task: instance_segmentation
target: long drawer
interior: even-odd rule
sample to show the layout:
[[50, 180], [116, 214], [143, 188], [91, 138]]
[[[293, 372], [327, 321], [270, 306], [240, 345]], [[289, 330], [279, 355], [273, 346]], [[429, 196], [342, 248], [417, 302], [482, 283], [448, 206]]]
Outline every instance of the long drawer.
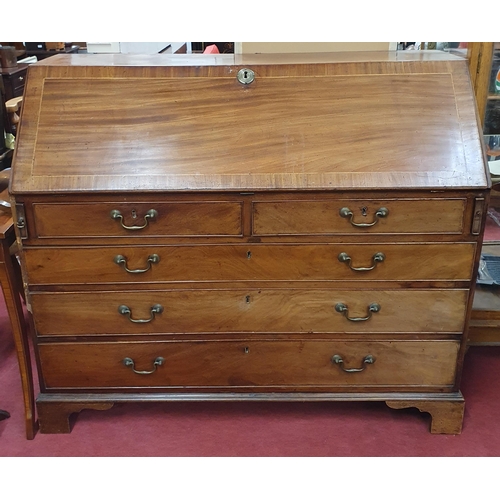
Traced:
[[[454, 382], [459, 343], [454, 341], [399, 341], [369, 342], [347, 341], [340, 342], [316, 341], [272, 341], [131, 342], [111, 343], [63, 343], [38, 345], [44, 383], [47, 389], [137, 388], [146, 387], [166, 388], [269, 389], [276, 390], [297, 387], [318, 391], [338, 388], [357, 391], [361, 387], [423, 388], [451, 386]], [[359, 370], [347, 372], [343, 370]]]
[[431, 290], [348, 290], [264, 289], [204, 289], [186, 290], [185, 289], [136, 292], [40, 293], [33, 293], [31, 299], [38, 336], [65, 335], [122, 334], [153, 334], [206, 332], [210, 333], [233, 332], [281, 333], [296, 332], [310, 335], [314, 333], [462, 333], [464, 326], [468, 289]]
[[237, 245], [161, 246], [125, 246], [74, 248], [70, 247], [40, 248], [25, 248], [26, 269], [31, 284], [131, 283], [144, 282], [232, 281], [295, 280], [301, 281], [360, 280], [403, 281], [430, 280], [471, 280], [475, 245], [471, 243], [433, 244], [301, 244], [264, 245], [260, 244]]
[[258, 235], [342, 234], [427, 234], [438, 233], [453, 234], [462, 233], [463, 229], [466, 199], [369, 199], [305, 200], [261, 201], [253, 202], [253, 234]]

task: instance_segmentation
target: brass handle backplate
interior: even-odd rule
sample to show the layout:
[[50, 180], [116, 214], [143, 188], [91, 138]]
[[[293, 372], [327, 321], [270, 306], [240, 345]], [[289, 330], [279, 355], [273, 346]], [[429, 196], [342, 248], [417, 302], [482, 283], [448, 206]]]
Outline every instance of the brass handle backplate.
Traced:
[[132, 270], [127, 267], [127, 258], [122, 255], [116, 255], [113, 260], [116, 264], [124, 268], [126, 272], [133, 274], [142, 273], [146, 272], [150, 270], [152, 266], [152, 264], [156, 264], [160, 262], [160, 257], [156, 254], [152, 254], [147, 257], [147, 267], [143, 269], [136, 269]]
[[373, 303], [368, 306], [368, 315], [364, 317], [349, 317], [348, 315], [349, 309], [348, 311], [348, 306], [342, 303], [337, 303], [335, 306], [335, 310], [340, 313], [344, 315], [348, 320], [353, 322], [366, 321], [370, 319], [373, 313], [378, 313], [382, 307], [377, 303]]
[[147, 375], [151, 374], [155, 372], [158, 366], [161, 366], [164, 362], [165, 361], [163, 357], [158, 357], [154, 360], [153, 365], [153, 369], [149, 371], [140, 371], [135, 369], [135, 363], [133, 359], [128, 357], [127, 357], [122, 360], [122, 363], [127, 367], [131, 367], [134, 373], [141, 375]]
[[373, 226], [379, 222], [380, 218], [384, 218], [388, 216], [389, 212], [387, 208], [382, 207], [375, 212], [373, 221], [369, 223], [358, 223], [354, 222], [354, 214], [349, 208], [345, 207], [340, 209], [339, 215], [344, 218], [350, 218], [350, 222], [352, 226], [359, 228], [365, 228]]
[[158, 304], [152, 306], [150, 310], [150, 318], [144, 319], [136, 319], [132, 318], [132, 314], [131, 310], [128, 306], [124, 305], [120, 305], [118, 308], [118, 312], [123, 315], [127, 316], [129, 320], [133, 323], [148, 323], [155, 319], [155, 314], [161, 314], [164, 309], [162, 305]]
[[361, 372], [365, 370], [368, 364], [372, 364], [375, 362], [375, 358], [371, 355], [365, 356], [362, 362], [363, 366], [360, 368], [350, 368], [348, 369], [343, 366], [344, 362], [343, 358], [337, 354], [332, 357], [332, 363], [338, 365], [344, 372], [349, 373], [354, 373]]
[[158, 213], [155, 209], [151, 209], [145, 214], [144, 219], [144, 224], [142, 225], [128, 226], [124, 224], [124, 220], [123, 216], [119, 210], [112, 210], [110, 213], [111, 218], [115, 220], [119, 220], [122, 227], [127, 230], [139, 230], [143, 229], [148, 226], [149, 221], [158, 217]]
[[347, 253], [343, 252], [338, 255], [338, 260], [341, 262], [346, 263], [351, 270], [361, 272], [374, 270], [379, 262], [383, 262], [385, 259], [385, 255], [381, 252], [375, 253], [372, 257], [372, 261], [373, 265], [370, 267], [352, 267], [352, 259]]

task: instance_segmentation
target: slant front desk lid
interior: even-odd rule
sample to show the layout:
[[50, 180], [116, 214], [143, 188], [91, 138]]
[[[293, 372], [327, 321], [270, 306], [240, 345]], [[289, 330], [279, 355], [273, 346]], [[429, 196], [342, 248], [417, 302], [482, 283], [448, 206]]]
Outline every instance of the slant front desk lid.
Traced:
[[10, 190], [15, 193], [127, 191], [254, 190], [314, 190], [450, 188], [488, 187], [488, 181], [472, 89], [465, 60], [445, 53], [398, 53], [222, 56], [96, 56], [88, 55], [54, 56], [30, 67]]

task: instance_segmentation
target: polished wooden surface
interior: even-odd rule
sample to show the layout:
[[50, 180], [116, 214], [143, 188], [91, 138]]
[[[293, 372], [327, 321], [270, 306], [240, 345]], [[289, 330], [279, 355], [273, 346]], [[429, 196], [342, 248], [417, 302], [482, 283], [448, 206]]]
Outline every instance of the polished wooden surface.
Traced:
[[[35, 65], [30, 67], [24, 107], [26, 114], [35, 117], [22, 123], [12, 187], [13, 193], [141, 190], [146, 191], [305, 189], [327, 190], [398, 187], [402, 189], [421, 188], [488, 187], [473, 101], [465, 60], [429, 56], [375, 63], [336, 62], [293, 64], [273, 64], [268, 57], [262, 65], [251, 65], [257, 76], [251, 85], [241, 85], [236, 78], [239, 65], [185, 66], [159, 66], [163, 61], [161, 55], [140, 60], [151, 66], [133, 66], [135, 59], [123, 59], [123, 65], [101, 66], [107, 59], [86, 57], [84, 65], [72, 67], [71, 73], [59, 65]], [[139, 87], [142, 98], [138, 101], [136, 93]]]
[[380, 63], [378, 71], [385, 72], [390, 63], [397, 62], [427, 62], [455, 61], [463, 59], [457, 56], [440, 51], [349, 51], [347, 52], [300, 53], [258, 54], [220, 54], [216, 55], [194, 54], [189, 56], [172, 54], [164, 55], [118, 54], [99, 54], [57, 55], [47, 60], [40, 61], [36, 65], [55, 66], [96, 66], [109, 67], [126, 65], [143, 67], [158, 66], [180, 66], [197, 67], [207, 65], [228, 65], [233, 64], [240, 65], [251, 64], [274, 65], [297, 65], [341, 63]]
[[[278, 202], [254, 202], [253, 235], [267, 235], [344, 233], [359, 234], [360, 229], [352, 225], [349, 218], [340, 217], [340, 210], [345, 207], [350, 209], [353, 214], [353, 222], [358, 224], [378, 222], [370, 228], [363, 228], [363, 234], [412, 233], [462, 233], [464, 221], [463, 219], [466, 199], [411, 199], [405, 200], [392, 199], [387, 196], [377, 199], [351, 199], [324, 201], [307, 201], [285, 200]], [[377, 218], [376, 213], [380, 208], [386, 208], [389, 213], [386, 217]]]
[[[69, 432], [68, 414], [87, 408], [103, 409], [118, 401], [243, 400], [258, 397], [268, 400], [383, 400], [398, 408], [412, 405], [432, 414], [435, 432], [461, 432], [464, 400], [459, 390], [472, 298], [470, 290], [477, 271], [489, 185], [466, 61], [442, 54], [359, 54], [263, 56], [199, 59], [156, 57], [58, 57], [31, 67], [11, 185], [23, 262], [36, 329], [36, 343], [42, 386], [37, 400], [42, 432]], [[242, 66], [255, 70], [256, 80], [245, 87], [235, 79]], [[122, 362], [133, 357], [135, 366], [138, 374]], [[342, 366], [331, 361], [336, 353], [344, 359]], [[144, 219], [148, 210], [157, 210], [155, 217]], [[363, 363], [367, 355], [375, 356], [375, 363]], [[165, 364], [153, 365], [157, 357], [165, 357]], [[124, 219], [110, 217], [118, 209]], [[353, 214], [342, 218], [344, 207]]]
[[[393, 341], [389, 342], [333, 341], [248, 341], [238, 340], [210, 342], [149, 342], [40, 344], [39, 349], [45, 385], [49, 389], [107, 387], [163, 387], [170, 390], [202, 387], [279, 391], [288, 390], [295, 386], [303, 390], [309, 386], [318, 391], [324, 390], [331, 391], [338, 387], [355, 392], [366, 388], [395, 389], [400, 388], [421, 390], [427, 386], [453, 386], [459, 343], [455, 341]], [[337, 353], [344, 361], [346, 369], [363, 367], [363, 359], [371, 354], [376, 360], [359, 373], [346, 373], [330, 360]], [[151, 371], [154, 360], [160, 356], [166, 361], [150, 375], [137, 374], [121, 362], [126, 357], [133, 359], [138, 371]]]
[[[125, 202], [111, 203], [104, 201], [98, 204], [94, 203], [67, 204], [39, 203], [33, 206], [36, 223], [36, 230], [38, 238], [55, 238], [77, 236], [83, 237], [102, 236], [106, 237], [135, 235], [139, 238], [165, 236], [215, 236], [232, 235], [237, 236], [242, 234], [242, 202], [199, 201], [168, 203], [163, 202], [135, 203]], [[113, 219], [110, 215], [113, 210], [118, 210], [124, 219]], [[144, 218], [151, 209], [158, 213], [153, 219]], [[142, 229], [126, 230], [122, 224], [128, 227], [147, 226]]]
[[[389, 211], [389, 215], [380, 219], [372, 228], [364, 228], [363, 233], [400, 233], [404, 234], [441, 233], [460, 234], [463, 230], [466, 199], [419, 199], [397, 200], [384, 197], [379, 199], [311, 200], [278, 200], [258, 201], [252, 197], [252, 234], [257, 235], [288, 235], [344, 233], [359, 234], [360, 230], [338, 214], [344, 206], [353, 210], [355, 223], [370, 223], [377, 219], [376, 212], [383, 207]], [[127, 236], [132, 234], [123, 229], [119, 221], [110, 217], [111, 210], [119, 210], [124, 217], [123, 224], [127, 226], [143, 225], [148, 210], [154, 209], [159, 213], [143, 230], [137, 231], [136, 237], [200, 235], [212, 236], [223, 235], [239, 235], [242, 231], [242, 200], [229, 202], [199, 200], [193, 198], [189, 201], [136, 203], [103, 201], [99, 203], [35, 203], [34, 210], [37, 237], [48, 238], [71, 236]]]
[[[245, 332], [271, 336], [276, 333], [300, 333], [310, 336], [320, 333], [332, 335], [379, 333], [461, 333], [465, 321], [467, 290], [319, 290], [287, 289], [255, 289], [229, 290], [225, 289], [177, 290], [146, 292], [100, 292], [55, 294], [45, 293], [31, 295], [37, 330], [40, 336], [114, 334], [146, 335], [168, 333], [218, 333]], [[381, 309], [366, 321], [351, 321], [334, 309], [339, 302], [348, 306], [350, 318], [365, 318], [370, 304], [377, 303]], [[130, 309], [132, 319], [147, 320], [151, 318], [151, 308], [158, 303], [164, 308], [150, 323], [137, 324], [130, 321], [128, 317], [119, 313], [119, 307], [124, 304]]]
[[[147, 202], [139, 190], [131, 193], [59, 195], [55, 198], [45, 195], [16, 196], [16, 200], [25, 206], [26, 235], [22, 237], [26, 246], [80, 245], [84, 240], [91, 245], [127, 244], [164, 243], [213, 243], [214, 236], [219, 243], [295, 242], [359, 242], [366, 236], [383, 236], [383, 241], [399, 242], [458, 241], [470, 241], [476, 200], [474, 194], [456, 190], [410, 191], [402, 192], [359, 190], [354, 198], [350, 191], [325, 192], [319, 191], [293, 192], [258, 192], [148, 193]], [[343, 217], [340, 211], [345, 208], [352, 212], [352, 216]], [[387, 211], [383, 218], [376, 215], [379, 208]], [[123, 219], [111, 217], [114, 210], [119, 211]], [[121, 221], [126, 226], [136, 226], [135, 231], [122, 227]], [[152, 218], [147, 215], [150, 210], [156, 210], [156, 215]]]
[[[331, 244], [297, 245], [258, 244], [244, 245], [137, 246], [73, 247], [56, 247], [26, 248], [24, 252], [26, 267], [32, 285], [119, 283], [125, 284], [182, 282], [293, 281], [410, 281], [469, 280], [472, 275], [475, 246], [466, 243], [449, 245], [441, 244], [387, 245], [381, 244], [335, 245]], [[347, 253], [351, 258], [353, 267], [372, 267], [373, 256], [380, 252], [384, 254], [385, 260], [370, 271], [356, 272], [338, 258], [341, 253]], [[146, 270], [140, 273], [131, 273], [114, 261], [117, 256], [124, 256], [129, 271]], [[148, 258], [156, 254], [160, 259], [155, 263], [149, 263]]]

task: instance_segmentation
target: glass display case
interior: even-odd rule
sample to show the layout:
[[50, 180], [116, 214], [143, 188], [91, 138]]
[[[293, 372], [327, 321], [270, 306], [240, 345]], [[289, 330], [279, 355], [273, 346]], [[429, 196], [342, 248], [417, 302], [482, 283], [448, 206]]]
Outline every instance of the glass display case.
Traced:
[[398, 50], [441, 50], [450, 52], [467, 58], [471, 80], [476, 98], [478, 113], [482, 128], [486, 155], [488, 161], [492, 183], [491, 195], [486, 220], [486, 226], [479, 270], [478, 283], [476, 287], [468, 337], [469, 345], [500, 345], [500, 72], [500, 42], [398, 42]]
[[492, 180], [492, 188], [486, 221], [486, 226], [482, 251], [478, 284], [476, 288], [468, 338], [469, 345], [500, 345], [500, 191], [500, 42], [470, 42], [467, 48], [471, 81], [475, 92], [478, 111], [484, 136], [485, 150]]
[[499, 73], [500, 69], [500, 42], [491, 43], [491, 54], [486, 55], [486, 62], [490, 61], [488, 65], [490, 69], [484, 68], [485, 73], [482, 84], [486, 87], [486, 94], [485, 111], [483, 125], [483, 130], [486, 135], [500, 135], [500, 77]]

